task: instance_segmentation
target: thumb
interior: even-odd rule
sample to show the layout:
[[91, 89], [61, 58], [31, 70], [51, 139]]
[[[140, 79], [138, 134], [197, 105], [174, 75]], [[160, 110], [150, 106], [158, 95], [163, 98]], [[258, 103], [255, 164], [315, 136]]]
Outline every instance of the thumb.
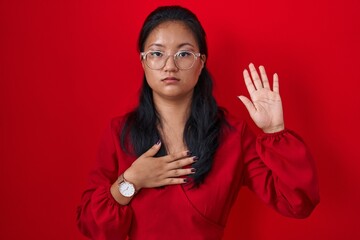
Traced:
[[246, 97], [244, 96], [238, 96], [238, 97], [242, 102], [245, 106], [249, 113], [251, 114], [256, 111], [256, 109], [252, 102]]
[[148, 150], [142, 155], [145, 157], [152, 157], [160, 150], [161, 146], [161, 140], [160, 140], [155, 144]]

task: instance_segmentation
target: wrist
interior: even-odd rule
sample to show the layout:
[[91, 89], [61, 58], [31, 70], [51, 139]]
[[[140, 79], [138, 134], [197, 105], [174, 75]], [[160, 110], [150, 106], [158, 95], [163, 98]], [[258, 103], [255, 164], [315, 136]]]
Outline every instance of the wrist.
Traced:
[[121, 195], [128, 198], [132, 197], [137, 193], [135, 185], [131, 182], [127, 180], [124, 176], [124, 174], [121, 174], [118, 178], [118, 188]]
[[137, 174], [134, 172], [133, 168], [129, 167], [131, 168], [129, 168], [123, 172], [122, 176], [125, 180], [126, 181], [132, 183], [134, 186], [137, 193], [142, 187], [142, 186], [136, 178]]
[[261, 130], [265, 133], [274, 133], [279, 132], [284, 130], [285, 128], [284, 124], [280, 124], [282, 125], [279, 125], [267, 128], [264, 128]]
[[120, 193], [119, 188], [119, 180], [118, 180], [114, 182], [110, 189], [110, 192], [112, 196], [115, 200], [115, 201], [121, 205], [127, 205], [131, 201], [132, 197], [125, 197]]

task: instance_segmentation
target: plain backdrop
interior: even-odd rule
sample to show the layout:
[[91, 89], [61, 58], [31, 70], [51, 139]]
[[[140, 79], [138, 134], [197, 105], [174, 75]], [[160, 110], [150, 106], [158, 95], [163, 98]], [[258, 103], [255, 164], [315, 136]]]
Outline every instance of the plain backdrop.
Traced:
[[33, 0], [0, 0], [0, 239], [8, 240], [17, 239], [85, 240], [75, 227], [76, 208], [87, 182], [87, 176], [94, 163], [100, 136], [112, 117], [123, 114], [137, 105], [137, 96], [142, 77], [142, 71], [136, 46], [137, 37], [146, 15], [159, 5], [178, 4], [189, 8], [197, 14], [207, 33], [209, 49], [208, 66], [215, 80], [215, 95], [219, 104], [227, 108], [232, 114], [249, 120], [245, 107], [235, 96], [242, 94], [248, 95], [242, 79], [242, 71], [251, 62], [264, 65], [269, 75], [278, 72], [280, 79], [280, 90], [284, 105], [286, 126], [301, 135], [313, 153], [319, 170], [321, 202], [309, 218], [302, 220], [288, 219], [271, 210], [246, 188], [241, 190], [228, 222], [224, 239], [271, 240], [360, 239], [359, 224], [360, 206], [359, 99], [360, 31], [359, 16], [360, 4], [359, 0], [305, 0], [299, 1], [277, 0], [219, 1], [197, 0], [169, 1], [147, 1]]

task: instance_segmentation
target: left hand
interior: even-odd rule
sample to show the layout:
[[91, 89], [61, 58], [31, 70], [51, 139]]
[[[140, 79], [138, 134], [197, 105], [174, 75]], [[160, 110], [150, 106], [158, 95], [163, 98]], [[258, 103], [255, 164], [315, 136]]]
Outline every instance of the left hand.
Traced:
[[271, 90], [269, 82], [264, 67], [262, 66], [259, 67], [260, 77], [254, 65], [251, 63], [249, 66], [251, 78], [247, 69], [244, 70], [243, 74], [245, 83], [248, 91], [250, 95], [251, 100], [244, 96], [239, 96], [239, 98], [243, 103], [247, 109], [251, 117], [257, 126], [262, 129], [266, 133], [271, 133], [280, 131], [285, 128], [283, 116], [283, 111], [281, 99], [279, 92], [279, 84], [278, 75], [274, 73], [273, 80], [273, 90]]

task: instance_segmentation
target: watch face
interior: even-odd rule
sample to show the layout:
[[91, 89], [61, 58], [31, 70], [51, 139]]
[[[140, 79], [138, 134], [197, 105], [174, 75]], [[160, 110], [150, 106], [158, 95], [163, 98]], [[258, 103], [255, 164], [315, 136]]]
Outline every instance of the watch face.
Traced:
[[134, 195], [135, 191], [135, 189], [133, 185], [133, 184], [126, 182], [121, 182], [119, 186], [119, 190], [122, 195], [126, 197], [130, 197]]

